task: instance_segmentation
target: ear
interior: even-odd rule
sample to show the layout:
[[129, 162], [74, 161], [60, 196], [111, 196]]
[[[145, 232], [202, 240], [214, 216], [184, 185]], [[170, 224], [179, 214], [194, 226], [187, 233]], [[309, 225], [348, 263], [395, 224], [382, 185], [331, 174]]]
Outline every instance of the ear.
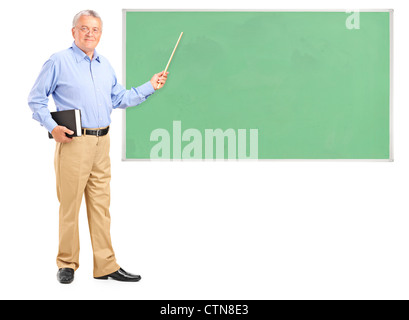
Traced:
[[72, 28], [72, 35], [75, 40], [75, 34], [74, 36], [75, 32], [75, 28]]

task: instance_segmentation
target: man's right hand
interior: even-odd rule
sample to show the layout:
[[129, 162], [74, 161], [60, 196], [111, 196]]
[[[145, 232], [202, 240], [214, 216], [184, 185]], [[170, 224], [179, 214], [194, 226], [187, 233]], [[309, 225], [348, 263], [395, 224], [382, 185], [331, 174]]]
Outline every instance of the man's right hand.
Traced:
[[72, 141], [72, 138], [67, 137], [66, 134], [66, 133], [70, 135], [74, 134], [75, 133], [64, 126], [56, 126], [52, 131], [51, 133], [54, 138], [56, 142], [64, 143], [68, 143]]

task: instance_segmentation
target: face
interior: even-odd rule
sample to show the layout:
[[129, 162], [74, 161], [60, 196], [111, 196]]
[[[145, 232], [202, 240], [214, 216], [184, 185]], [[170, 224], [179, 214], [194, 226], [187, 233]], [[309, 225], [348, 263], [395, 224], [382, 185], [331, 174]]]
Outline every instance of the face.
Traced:
[[72, 34], [75, 40], [75, 44], [84, 52], [88, 54], [93, 54], [94, 50], [97, 46], [100, 40], [101, 34], [102, 32], [101, 27], [101, 23], [100, 19], [90, 16], [81, 16], [78, 21], [76, 26], [72, 30]]

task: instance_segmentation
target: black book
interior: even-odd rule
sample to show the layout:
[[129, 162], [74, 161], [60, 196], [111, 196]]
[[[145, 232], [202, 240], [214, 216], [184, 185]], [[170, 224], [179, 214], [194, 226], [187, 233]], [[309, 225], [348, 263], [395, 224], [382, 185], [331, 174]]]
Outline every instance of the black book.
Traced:
[[[82, 135], [81, 118], [81, 112], [80, 110], [72, 109], [73, 110], [68, 110], [51, 112], [51, 115], [55, 122], [59, 125], [64, 126], [69, 129], [75, 132], [74, 133], [73, 135], [69, 135], [67, 134], [66, 133], [67, 137], [73, 138], [71, 137], [77, 137]], [[53, 137], [49, 131], [49, 138], [53, 140]]]

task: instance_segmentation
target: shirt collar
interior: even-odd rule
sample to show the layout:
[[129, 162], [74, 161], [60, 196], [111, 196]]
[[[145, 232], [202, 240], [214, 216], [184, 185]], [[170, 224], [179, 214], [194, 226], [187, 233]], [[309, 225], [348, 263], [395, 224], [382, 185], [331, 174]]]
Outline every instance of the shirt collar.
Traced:
[[[87, 58], [89, 59], [89, 57], [75, 44], [75, 40], [72, 45], [74, 56], [77, 62], [78, 63]], [[94, 59], [100, 63], [100, 57], [96, 50], [94, 49], [93, 61]]]

